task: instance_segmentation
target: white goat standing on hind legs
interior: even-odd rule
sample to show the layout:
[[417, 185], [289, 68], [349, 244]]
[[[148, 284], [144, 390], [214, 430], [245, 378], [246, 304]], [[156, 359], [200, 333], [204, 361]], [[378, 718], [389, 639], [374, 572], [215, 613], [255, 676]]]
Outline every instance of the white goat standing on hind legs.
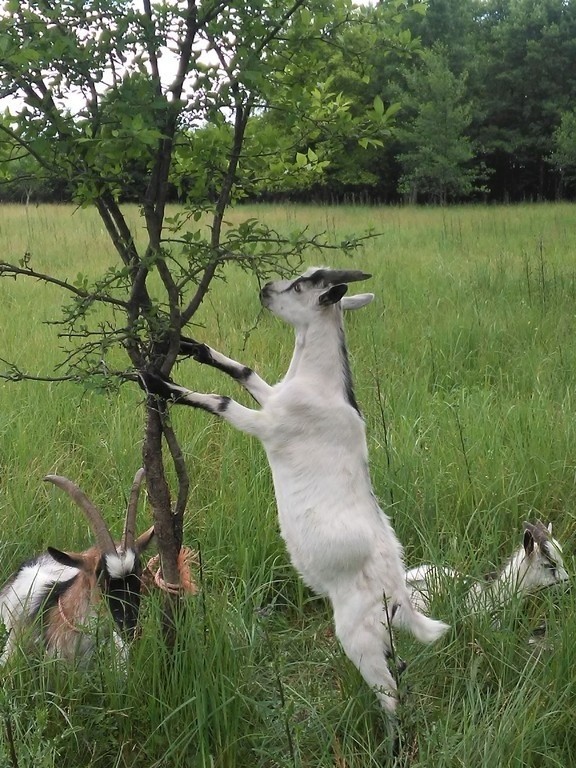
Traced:
[[283, 380], [274, 386], [267, 385], [256, 373], [203, 344], [183, 339], [180, 351], [237, 379], [262, 408], [258, 411], [243, 406], [225, 396], [194, 393], [153, 373], [142, 373], [142, 384], [146, 391], [181, 404], [207, 410], [262, 441], [272, 472], [282, 535], [295, 568], [314, 591], [329, 598], [333, 607], [336, 633], [348, 657], [353, 661], [386, 710], [393, 712], [396, 705], [396, 682], [387, 662], [393, 650], [390, 626], [405, 628], [422, 642], [433, 642], [447, 630], [447, 624], [428, 618], [414, 608], [406, 585], [402, 547], [374, 495], [369, 474], [365, 426], [354, 396], [343, 327], [342, 308], [357, 309], [372, 301], [372, 293], [343, 299], [348, 283], [369, 278], [362, 272], [312, 268], [296, 279], [268, 283], [259, 294], [263, 305], [296, 329], [296, 343], [290, 366]]

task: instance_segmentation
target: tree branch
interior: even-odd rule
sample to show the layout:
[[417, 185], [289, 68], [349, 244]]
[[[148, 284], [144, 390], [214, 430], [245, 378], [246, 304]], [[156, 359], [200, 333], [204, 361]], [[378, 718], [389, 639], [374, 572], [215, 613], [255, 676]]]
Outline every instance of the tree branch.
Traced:
[[277, 24], [271, 28], [268, 34], [267, 34], [256, 48], [256, 54], [259, 58], [260, 54], [269, 43], [278, 36], [278, 34], [288, 21], [301, 6], [305, 5], [305, 0], [296, 0], [292, 6], [283, 14]]
[[243, 106], [237, 84], [234, 87], [236, 100], [235, 113], [234, 135], [229, 157], [228, 166], [219, 194], [213, 218], [211, 241], [211, 248], [216, 255], [207, 265], [194, 296], [182, 313], [182, 325], [186, 324], [196, 312], [208, 290], [217, 268], [222, 259], [219, 253], [222, 223], [225, 211], [230, 201], [231, 193], [243, 144], [244, 135], [252, 103], [250, 97]]
[[[148, 34], [146, 34], [146, 47], [150, 62], [152, 78], [155, 84], [156, 95], [161, 95], [161, 83], [159, 71], [157, 52], [153, 40], [149, 39]], [[143, 0], [144, 13], [149, 23], [150, 32], [155, 33], [155, 27], [150, 0]], [[149, 33], [147, 29], [145, 33]]]
[[17, 382], [26, 380], [41, 382], [56, 382], [73, 381], [78, 382], [82, 380], [81, 375], [70, 375], [54, 377], [37, 376], [22, 372], [16, 365], [0, 357], [0, 362], [8, 367], [10, 371], [0, 371], [0, 379], [3, 379], [7, 381]]
[[101, 215], [106, 217], [105, 224], [113, 240], [115, 246], [124, 263], [128, 266], [135, 270], [139, 265], [140, 261], [134, 241], [133, 236], [119, 207], [116, 201], [110, 193], [106, 192], [100, 196], [97, 200], [98, 209]]
[[124, 310], [128, 309], [128, 303], [122, 300], [118, 299], [106, 294], [94, 293], [77, 288], [65, 280], [61, 280], [50, 275], [42, 273], [27, 267], [21, 267], [0, 261], [0, 275], [6, 275], [16, 277], [20, 275], [36, 279], [40, 281], [58, 286], [67, 290], [80, 298], [110, 304], [121, 308]]
[[52, 166], [48, 163], [47, 163], [45, 158], [34, 150], [29, 143], [13, 131], [4, 123], [0, 123], [0, 130], [2, 131], [15, 141], [20, 146], [25, 149], [27, 153], [37, 161], [41, 167], [53, 172]]
[[179, 100], [182, 94], [183, 86], [192, 53], [192, 47], [198, 30], [197, 15], [197, 9], [195, 0], [188, 0], [187, 4], [186, 23], [186, 32], [181, 44], [177, 72], [169, 90], [172, 95], [174, 100]]
[[188, 499], [189, 491], [189, 478], [184, 457], [179, 443], [170, 421], [168, 409], [160, 412], [163, 433], [172, 458], [178, 480], [178, 495], [173, 512], [173, 519], [175, 534], [178, 540], [181, 541], [183, 533], [183, 519]]

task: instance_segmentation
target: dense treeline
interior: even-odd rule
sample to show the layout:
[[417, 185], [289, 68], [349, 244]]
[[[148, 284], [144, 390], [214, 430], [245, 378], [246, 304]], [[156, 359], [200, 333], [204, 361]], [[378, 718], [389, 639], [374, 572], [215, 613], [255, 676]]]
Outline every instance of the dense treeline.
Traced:
[[[285, 72], [290, 88], [302, 89], [302, 108], [296, 121], [275, 104], [274, 109], [263, 107], [250, 119], [250, 162], [240, 162], [241, 181], [238, 194], [252, 200], [368, 200], [387, 202], [511, 201], [571, 199], [576, 193], [576, 0], [431, 0], [426, 4], [385, 0], [378, 5], [355, 9], [354, 22], [333, 38], [333, 56], [320, 55], [310, 43], [308, 74]], [[180, 145], [173, 176], [173, 197], [206, 199], [217, 182], [232, 128], [220, 113], [208, 126], [181, 126]], [[73, 196], [67, 180], [39, 174], [32, 159], [26, 156], [12, 163], [10, 183], [0, 186], [0, 200], [65, 200]], [[136, 157], [121, 193], [125, 199], [134, 199], [142, 172]], [[356, 132], [359, 116], [367, 114], [381, 127], [380, 133], [360, 141]], [[400, 35], [389, 36], [390, 9], [396, 5], [402, 17]], [[326, 121], [326, 110], [333, 109], [340, 127]], [[148, 126], [143, 115], [142, 130]]]
[[357, 147], [349, 164], [358, 169], [358, 183], [339, 175], [338, 163], [327, 172], [326, 192], [336, 195], [343, 193], [367, 194], [383, 201], [441, 202], [478, 199], [502, 202], [570, 198], [576, 193], [576, 2], [572, 0], [429, 0], [426, 15], [411, 14], [406, 20], [412, 37], [420, 37], [422, 51], [403, 61], [390, 56], [375, 37], [367, 40], [376, 73], [367, 89], [346, 92], [359, 101], [379, 96], [387, 103], [401, 102], [394, 135], [382, 148], [363, 153]]

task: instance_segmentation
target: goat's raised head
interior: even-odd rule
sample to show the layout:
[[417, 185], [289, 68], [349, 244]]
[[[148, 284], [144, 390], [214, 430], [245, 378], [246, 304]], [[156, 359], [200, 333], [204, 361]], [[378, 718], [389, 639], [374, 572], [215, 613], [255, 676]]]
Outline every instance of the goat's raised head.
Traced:
[[535, 523], [527, 522], [523, 523], [524, 531], [523, 542], [525, 571], [522, 578], [522, 588], [527, 591], [544, 587], [567, 581], [569, 577], [564, 565], [562, 554], [562, 548], [558, 541], [552, 537], [552, 524], [546, 526], [538, 519]]
[[[133, 637], [137, 624], [140, 601], [141, 554], [151, 542], [154, 532], [153, 526], [136, 539], [135, 527], [138, 499], [145, 471], [141, 468], [135, 475], [126, 512], [123, 535], [120, 542], [114, 541], [99, 510], [76, 484], [64, 477], [56, 475], [48, 475], [44, 479], [65, 491], [84, 513], [95, 537], [95, 546], [81, 553], [67, 552], [49, 547], [48, 552], [52, 558], [62, 565], [77, 568], [84, 578], [85, 588], [90, 590], [91, 600], [99, 599], [95, 596], [98, 590], [107, 602], [112, 616], [121, 635], [128, 638]], [[74, 599], [74, 592], [70, 589], [70, 597]], [[75, 607], [71, 606], [74, 615]]]
[[338, 305], [344, 309], [357, 309], [371, 302], [374, 294], [361, 294], [344, 299], [349, 283], [368, 279], [372, 276], [357, 270], [336, 270], [320, 267], [314, 267], [309, 269], [296, 279], [270, 282], [263, 287], [260, 293], [261, 303], [274, 314], [295, 327], [309, 324], [319, 312]]

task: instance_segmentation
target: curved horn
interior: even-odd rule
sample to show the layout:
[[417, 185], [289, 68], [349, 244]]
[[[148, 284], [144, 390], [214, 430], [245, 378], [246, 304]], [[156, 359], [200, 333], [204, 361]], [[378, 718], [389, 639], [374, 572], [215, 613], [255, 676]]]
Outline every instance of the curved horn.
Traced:
[[357, 270], [334, 270], [321, 268], [314, 273], [311, 277], [314, 282], [324, 280], [327, 284], [331, 285], [361, 281], [368, 279], [373, 275]]
[[53, 484], [65, 491], [85, 514], [96, 539], [97, 544], [104, 554], [117, 554], [114, 542], [105, 523], [101, 513], [96, 506], [92, 503], [81, 489], [74, 483], [65, 477], [56, 475], [47, 475], [44, 480]]
[[132, 486], [125, 519], [124, 530], [121, 545], [125, 552], [129, 549], [134, 549], [135, 537], [135, 530], [137, 509], [140, 491], [145, 474], [144, 468], [140, 468], [135, 475]]

